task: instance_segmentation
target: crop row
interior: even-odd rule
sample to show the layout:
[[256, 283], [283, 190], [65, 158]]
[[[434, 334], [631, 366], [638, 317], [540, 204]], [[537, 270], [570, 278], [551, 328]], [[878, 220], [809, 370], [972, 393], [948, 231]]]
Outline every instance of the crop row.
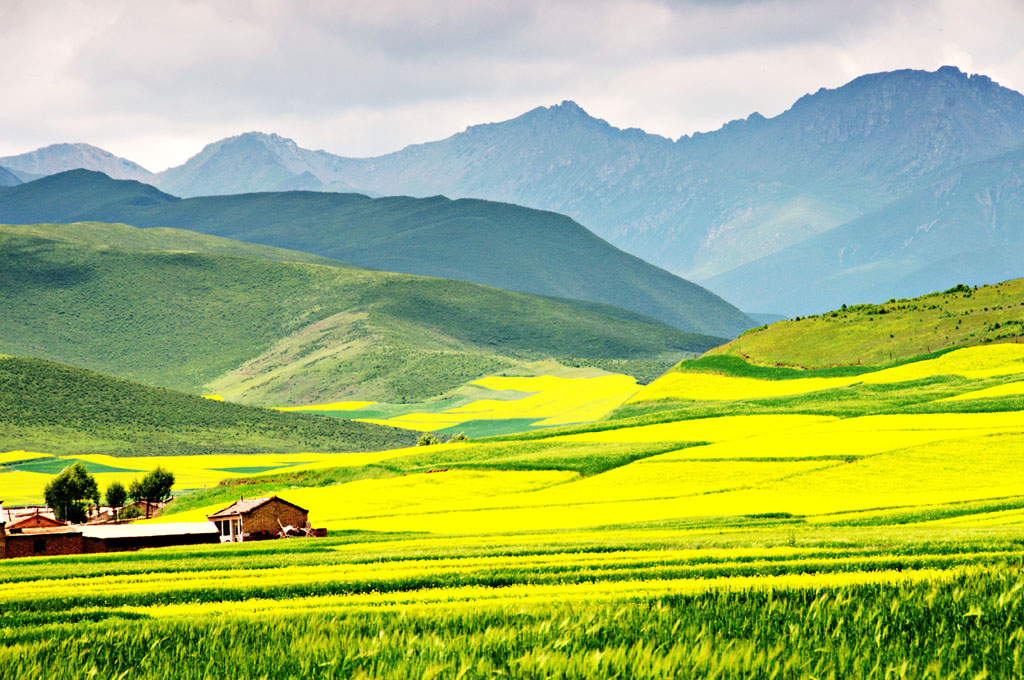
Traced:
[[0, 647], [0, 678], [133, 678], [174, 677], [182, 680], [250, 677], [521, 678], [777, 678], [781, 677], [934, 678], [1021, 677], [1024, 673], [1024, 584], [1018, 569], [970, 568], [960, 573], [920, 573], [928, 580], [916, 580], [913, 573], [848, 574], [822, 582], [812, 575], [778, 578], [768, 587], [743, 588], [732, 578], [720, 590], [681, 582], [592, 584], [480, 591], [496, 596], [486, 603], [469, 589], [431, 593], [436, 599], [428, 606], [426, 593], [407, 593], [382, 609], [387, 594], [361, 595], [367, 607], [347, 607], [342, 615], [329, 599], [274, 603], [186, 604], [160, 612], [125, 609], [113, 612], [70, 610], [43, 623], [33, 612], [1, 614], [5, 644]]

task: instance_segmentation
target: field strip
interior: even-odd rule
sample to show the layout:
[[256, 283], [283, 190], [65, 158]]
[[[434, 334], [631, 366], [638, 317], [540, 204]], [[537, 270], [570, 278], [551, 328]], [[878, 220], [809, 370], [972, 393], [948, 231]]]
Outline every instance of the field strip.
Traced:
[[548, 585], [529, 584], [498, 587], [468, 586], [449, 588], [426, 588], [410, 591], [387, 593], [378, 592], [279, 599], [256, 598], [242, 601], [193, 603], [147, 606], [127, 606], [104, 610], [160, 618], [187, 618], [201, 616], [248, 617], [259, 618], [270, 615], [308, 615], [315, 612], [327, 612], [357, 609], [399, 609], [425, 607], [529, 606], [568, 602], [589, 602], [700, 594], [710, 592], [732, 592], [830, 588], [880, 584], [904, 584], [949, 581], [969, 572], [968, 566], [948, 569], [890, 570], [871, 572], [849, 572], [827, 574], [795, 574], [764, 576], [734, 576], [706, 579], [663, 579]]
[[855, 554], [826, 550], [819, 556], [809, 552], [780, 550], [744, 553], [748, 559], [736, 560], [736, 553], [715, 556], [710, 550], [699, 556], [689, 551], [654, 550], [611, 553], [556, 553], [515, 557], [499, 556], [353, 563], [347, 562], [307, 565], [291, 564], [265, 567], [107, 574], [88, 577], [48, 578], [0, 583], [0, 601], [8, 605], [57, 598], [83, 599], [98, 598], [108, 601], [169, 597], [205, 600], [240, 599], [239, 595], [284, 589], [287, 598], [288, 589], [310, 587], [331, 595], [353, 590], [395, 591], [413, 590], [434, 584], [499, 586], [503, 585], [555, 583], [565, 585], [587, 582], [697, 578], [701, 580], [757, 575], [820, 574], [938, 568], [1020, 559], [1019, 550], [902, 554], [895, 553]]
[[981, 379], [1020, 374], [1024, 369], [1024, 347], [1011, 343], [959, 349], [935, 358], [853, 376], [828, 378], [814, 377], [774, 380], [696, 372], [674, 371], [662, 376], [630, 398], [627, 403], [668, 399], [682, 399], [698, 401], [731, 401], [791, 396], [841, 388], [860, 384], [879, 385], [907, 382], [942, 375], [951, 375], [974, 379]]

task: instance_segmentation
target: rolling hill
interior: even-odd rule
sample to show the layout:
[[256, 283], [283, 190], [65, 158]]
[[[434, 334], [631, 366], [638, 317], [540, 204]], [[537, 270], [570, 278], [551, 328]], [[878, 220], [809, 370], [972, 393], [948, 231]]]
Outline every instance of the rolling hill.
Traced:
[[46, 360], [0, 355], [0, 451], [42, 451], [59, 455], [78, 454], [145, 455], [278, 452], [343, 451], [372, 451], [414, 445], [416, 433], [377, 425], [268, 410], [224, 402], [140, 384]]
[[373, 271], [312, 257], [188, 232], [95, 224], [0, 226], [0, 352], [56, 360], [144, 383], [190, 392], [214, 392], [245, 403], [286, 406], [354, 399], [407, 402], [433, 397], [486, 374], [522, 369], [523, 363], [562, 358], [576, 365], [616, 365], [620, 370], [666, 368], [682, 353], [701, 352], [720, 343], [722, 339], [685, 333], [646, 317], [611, 306], [545, 298], [457, 281]]
[[708, 356], [735, 356], [756, 365], [820, 368], [840, 366], [883, 365], [943, 350], [995, 343], [1020, 342], [1024, 339], [1024, 278], [974, 288], [961, 284], [948, 290], [910, 299], [893, 299], [878, 305], [864, 304], [841, 308], [825, 314], [776, 323], [747, 333], [731, 342], [709, 352]]
[[300, 250], [376, 269], [471, 281], [510, 290], [610, 304], [644, 314], [686, 331], [729, 338], [756, 324], [741, 312], [711, 292], [614, 248], [566, 216], [488, 201], [398, 197], [373, 199], [361, 195], [308, 192], [269, 193], [178, 199], [145, 184], [113, 180], [101, 174], [82, 170], [59, 174], [0, 191], [0, 221], [12, 223], [67, 222], [90, 220], [127, 223], [142, 227], [175, 227], [278, 247]]

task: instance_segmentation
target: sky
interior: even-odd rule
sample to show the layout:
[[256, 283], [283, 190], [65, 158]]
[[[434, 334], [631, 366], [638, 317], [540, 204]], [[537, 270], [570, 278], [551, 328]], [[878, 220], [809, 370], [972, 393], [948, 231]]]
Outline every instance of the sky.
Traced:
[[755, 111], [773, 117], [805, 93], [843, 84], [864, 73], [906, 68], [935, 69], [947, 63], [1020, 91], [1024, 85], [1024, 0], [858, 0], [691, 1], [643, 0], [346, 0], [338, 2], [295, 0], [80, 0], [0, 0], [0, 157], [59, 142], [89, 142], [157, 171], [182, 163], [210, 142], [250, 130], [279, 133], [305, 146], [348, 156], [370, 156], [449, 136], [473, 124], [505, 120], [537, 107], [572, 99], [591, 114], [620, 127], [636, 127], [669, 137], [710, 130]]

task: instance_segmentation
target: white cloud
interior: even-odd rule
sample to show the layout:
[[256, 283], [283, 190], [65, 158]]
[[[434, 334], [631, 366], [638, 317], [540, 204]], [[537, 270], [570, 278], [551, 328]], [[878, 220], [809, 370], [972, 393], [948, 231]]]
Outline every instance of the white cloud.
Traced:
[[862, 73], [908, 67], [933, 69], [947, 63], [985, 74], [1010, 87], [1024, 86], [1024, 53], [1018, 33], [1024, 22], [1024, 5], [1016, 0], [865, 1], [775, 0], [743, 2], [674, 2], [670, 0], [482, 0], [348, 0], [339, 4], [282, 0], [163, 1], [123, 0], [6, 0], [0, 4], [0, 42], [6, 55], [0, 70], [0, 156], [59, 141], [89, 141], [156, 170], [182, 162], [207, 142], [250, 129], [279, 132], [307, 146], [349, 155], [370, 155], [453, 134], [470, 124], [505, 119], [537, 106], [574, 98], [593, 115], [668, 136], [710, 129], [754, 111], [775, 116], [808, 91], [838, 86]]

